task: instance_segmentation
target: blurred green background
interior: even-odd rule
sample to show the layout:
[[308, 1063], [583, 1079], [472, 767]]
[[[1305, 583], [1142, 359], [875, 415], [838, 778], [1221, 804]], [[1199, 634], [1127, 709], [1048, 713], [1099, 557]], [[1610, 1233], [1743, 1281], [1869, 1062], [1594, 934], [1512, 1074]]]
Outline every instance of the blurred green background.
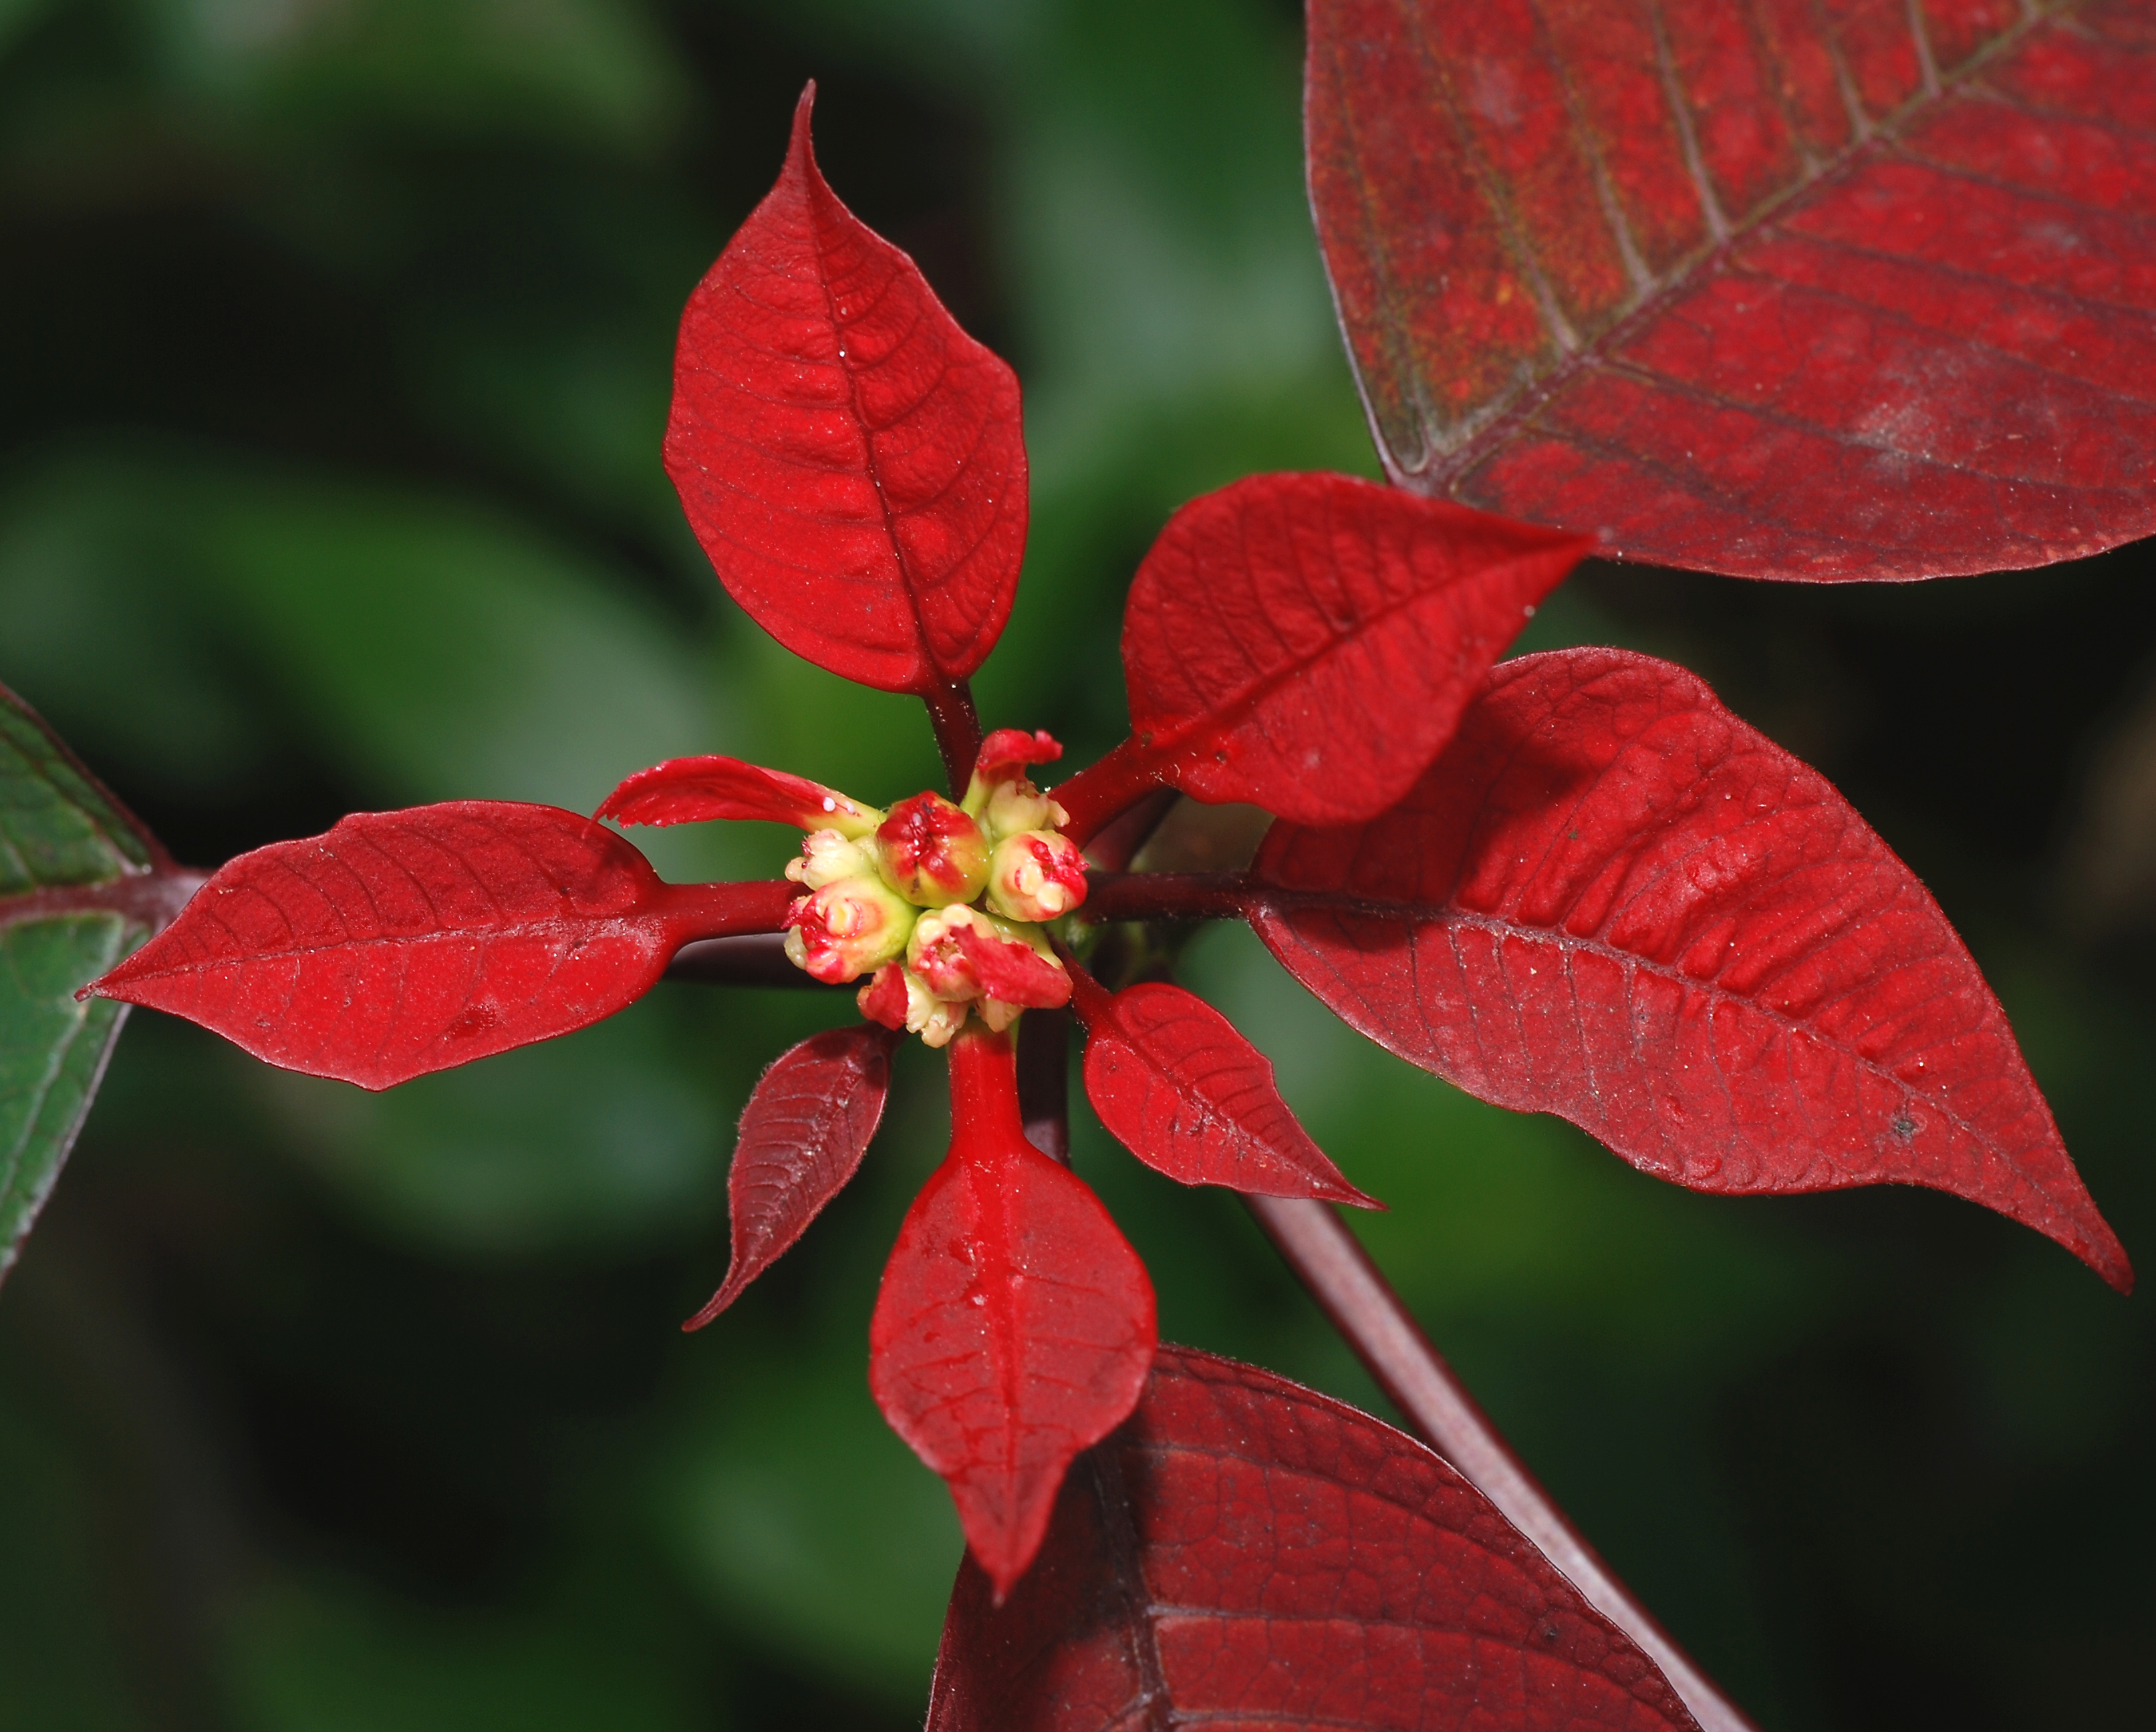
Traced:
[[[591, 807], [622, 773], [671, 754], [725, 750], [888, 799], [934, 781], [934, 751], [917, 710], [793, 664], [723, 599], [658, 465], [679, 307], [775, 172], [800, 85], [819, 78], [818, 146], [832, 182], [1022, 374], [1034, 469], [1034, 532], [1017, 613], [978, 689], [988, 723], [1053, 728], [1081, 762], [1119, 733], [1118, 609], [1133, 564], [1176, 502], [1257, 468], [1373, 469], [1299, 187], [1298, 13], [1289, 0], [0, 0], [0, 669], [187, 860], [207, 864], [362, 807], [487, 795]], [[917, 1725], [958, 1540], [941, 1488], [880, 1426], [864, 1386], [866, 1314], [898, 1214], [942, 1149], [937, 1066], [911, 1051], [864, 1177], [734, 1313], [695, 1337], [676, 1330], [723, 1273], [729, 1128], [759, 1067], [844, 1002], [672, 986], [588, 1033], [375, 1096], [264, 1069], [208, 1034], [138, 1014], [55, 1200], [0, 1299], [0, 1724], [9, 1732], [564, 1732]], [[2123, 1725], [2146, 1712], [2156, 1329], [2051, 1245], [1956, 1200], [1907, 1191], [1753, 1203], [1697, 1198], [1635, 1174], [1562, 1124], [1488, 1109], [1361, 1044], [1286, 981], [1245, 931], [1201, 938], [1189, 972], [1278, 1062], [1286, 1093], [1353, 1179], [1394, 1204], [1367, 1239], [1531, 1463], [1682, 1641], [1771, 1729]], [[2156, 739], [2149, 556], [2133, 548], [2079, 566], [1906, 589], [1810, 591], [1630, 570], [1589, 571], [1537, 620], [1533, 645], [1615, 640], [1687, 661], [1754, 722], [1829, 771], [1936, 889], [1997, 984], [2097, 1200], [2143, 1263], [2156, 1259], [2156, 1187], [2145, 1153], [2156, 1083]], [[1383, 1407], [1232, 1203], [1154, 1178], [1081, 1122], [1077, 1156], [1151, 1263], [1165, 1331]], [[752, 826], [654, 844], [670, 874], [773, 872], [787, 838]]]

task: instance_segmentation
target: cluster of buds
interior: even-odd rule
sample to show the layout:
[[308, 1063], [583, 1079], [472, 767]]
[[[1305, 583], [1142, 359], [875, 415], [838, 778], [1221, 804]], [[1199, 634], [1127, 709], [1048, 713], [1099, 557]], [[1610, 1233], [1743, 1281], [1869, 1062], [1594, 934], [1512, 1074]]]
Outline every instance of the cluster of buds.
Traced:
[[835, 822], [810, 833], [786, 874], [806, 888], [787, 915], [786, 953], [815, 979], [835, 984], [870, 976], [858, 998], [863, 1014], [887, 1026], [917, 1033], [932, 1047], [947, 1044], [975, 1011], [990, 1027], [1001, 1032], [1025, 1008], [1050, 1008], [1069, 1002], [1071, 983], [1041, 926], [1078, 908], [1086, 894], [1084, 864], [1077, 847], [1059, 832], [1066, 815], [1027, 777], [1028, 766], [1060, 756], [1061, 747], [1045, 733], [1002, 729], [984, 740], [963, 802], [925, 792], [884, 812], [840, 799], [823, 803]]

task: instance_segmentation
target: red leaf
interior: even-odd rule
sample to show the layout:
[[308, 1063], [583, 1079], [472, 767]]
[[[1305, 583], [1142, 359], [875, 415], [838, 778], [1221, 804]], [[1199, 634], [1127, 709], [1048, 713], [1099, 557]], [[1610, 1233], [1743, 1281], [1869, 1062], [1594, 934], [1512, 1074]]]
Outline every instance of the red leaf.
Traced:
[[1511, 515], [1605, 533], [1626, 556], [1765, 578], [1910, 578], [2028, 566], [2088, 553], [2156, 530], [2156, 44], [2145, 0], [2035, 9], [2010, 0], [1921, 0], [1909, 5], [1611, 0], [1452, 5], [1442, 0], [1311, 0], [1306, 112], [1311, 193], [1348, 343], [1390, 472], [1404, 484]]
[[970, 675], [996, 642], [1011, 607], [1026, 533], [1027, 477], [1016, 377], [1004, 363], [957, 327], [908, 257], [862, 225], [831, 192], [814, 161], [808, 132], [813, 84], [798, 105], [790, 149], [780, 177], [693, 295], [682, 320], [665, 458], [692, 525], [729, 593], [779, 642], [817, 665], [876, 688], [926, 694]]
[[1055, 789], [1080, 841], [1152, 787], [1167, 784], [1207, 802], [1246, 802], [1303, 822], [1337, 823], [1368, 817], [1397, 800], [1442, 746], [1486, 669], [1586, 550], [1580, 540], [1498, 520], [1345, 476], [1319, 474], [1252, 476], [1178, 510], [1142, 564], [1127, 602], [1122, 643], [1133, 736], [1106, 759]]
[[947, 1480], [973, 1554], [1003, 1594], [1024, 1574], [1040, 1545], [1065, 1471], [1075, 1455], [1119, 1424], [1139, 1397], [1157, 1337], [1153, 1294], [1143, 1266], [1086, 1186], [1023, 1136], [1010, 1039], [976, 1028], [963, 1033], [950, 1046], [954, 1135], [951, 1151], [910, 1208], [885, 1274], [871, 1325], [870, 1387], [887, 1420], [930, 1467]]
[[676, 949], [693, 939], [778, 930], [795, 887], [785, 882], [680, 886], [664, 884], [631, 844], [590, 819], [542, 805], [473, 801], [346, 817], [323, 837], [269, 845], [220, 868], [167, 929], [87, 991], [170, 1012], [208, 1027], [272, 1064], [376, 1089], [587, 1026], [628, 1005], [655, 982]]
[[1257, 1195], [1317, 1198], [1373, 1208], [1383, 1207], [1349, 1183], [1299, 1124], [1276, 1088], [1272, 1065], [1219, 1012], [1180, 986], [1144, 982], [1110, 996], [1086, 971], [1072, 964], [1073, 1004], [1086, 1028], [1084, 1074], [1087, 1093], [1105, 1127], [1146, 1164], [1185, 1185], [1214, 1184]]
[[838, 791], [799, 776], [716, 755], [672, 760], [637, 772], [623, 781], [599, 807], [595, 816], [622, 823], [653, 826], [718, 820], [758, 820], [789, 824], [807, 830], [835, 827], [855, 835], [873, 831], [880, 817]]
[[880, 1121], [888, 1093], [890, 1055], [898, 1037], [885, 1027], [855, 1025], [819, 1033], [788, 1051], [763, 1074], [743, 1111], [729, 1176], [731, 1258], [724, 1282], [709, 1302], [683, 1325], [692, 1331], [715, 1319], [764, 1270], [795, 1243], [822, 1209], [854, 1176]]
[[1297, 1729], [1430, 1729], [1430, 1732], [1644, 1732], [1696, 1726], [1651, 1662], [1593, 1609], [1499, 1511], [1435, 1454], [1372, 1417], [1260, 1370], [1165, 1345], [1132, 1420], [1070, 1474], [1039, 1564], [1000, 1608], [976, 1566], [962, 1562], [938, 1658], [929, 1732], [1111, 1732], [1111, 1729], [1208, 1725], [1273, 1732]]
[[1881, 1181], [1923, 1184], [1987, 1205], [2056, 1239], [2123, 1291], [2133, 1279], [2124, 1251], [2088, 1197], [1994, 997], [1933, 898], [1825, 780], [1727, 712], [1701, 680], [1677, 667], [1620, 650], [1591, 649], [1525, 657], [1499, 667], [1448, 750], [1399, 807], [1367, 826], [1325, 832], [1275, 827], [1253, 869], [1273, 893], [1253, 923], [1284, 965], [1352, 1026], [1408, 1059], [1497, 1104], [1569, 1118], [1638, 1168], [1697, 1190], [1739, 1194], [1807, 1192]]

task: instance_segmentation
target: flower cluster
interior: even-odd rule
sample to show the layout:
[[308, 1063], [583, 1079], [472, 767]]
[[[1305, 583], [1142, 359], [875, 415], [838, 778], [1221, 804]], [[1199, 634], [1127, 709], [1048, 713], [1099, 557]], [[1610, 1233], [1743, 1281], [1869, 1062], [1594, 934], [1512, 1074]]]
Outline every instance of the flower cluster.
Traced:
[[885, 812], [840, 800], [834, 824], [809, 832], [786, 875], [807, 889], [787, 912], [785, 947], [790, 960], [816, 979], [835, 985], [870, 975], [858, 997], [862, 1014], [888, 1027], [918, 1033], [930, 1046], [946, 1046], [975, 1010], [992, 1030], [1005, 1030], [1023, 1009], [1056, 1007], [1070, 1001], [1071, 981], [1049, 943], [1043, 925], [1077, 909], [1087, 892], [1080, 850], [1060, 832], [1066, 814], [1027, 776], [1028, 766], [1059, 758], [1062, 748], [1045, 733], [1001, 729], [983, 741], [963, 802], [923, 792]]

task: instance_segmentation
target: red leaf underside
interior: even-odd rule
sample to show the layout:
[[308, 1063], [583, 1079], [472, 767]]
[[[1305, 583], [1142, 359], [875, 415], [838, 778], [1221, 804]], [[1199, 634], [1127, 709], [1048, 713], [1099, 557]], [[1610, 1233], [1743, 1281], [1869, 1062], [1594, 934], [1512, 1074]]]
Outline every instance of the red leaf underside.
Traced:
[[871, 1325], [870, 1387], [892, 1427], [949, 1485], [973, 1555], [1003, 1592], [1025, 1571], [1039, 1547], [1070, 1459], [1122, 1421], [1139, 1396], [1157, 1339], [1153, 1294], [1142, 1263], [1083, 1181], [1026, 1142], [1020, 1127], [1009, 1038], [972, 1030], [952, 1043], [954, 1145], [909, 1210], [886, 1269]]
[[634, 773], [622, 782], [599, 807], [595, 816], [620, 823], [653, 826], [721, 820], [770, 821], [811, 830], [860, 817], [862, 809], [844, 794], [808, 779], [716, 755], [672, 760]]
[[794, 1243], [829, 1201], [854, 1176], [880, 1121], [888, 1093], [890, 1056], [898, 1038], [895, 1032], [872, 1025], [854, 1025], [815, 1035], [783, 1054], [762, 1077], [742, 1113], [728, 1177], [732, 1255], [723, 1284], [684, 1328], [698, 1329], [718, 1316], [765, 1269]]
[[1399, 797], [1441, 746], [1487, 669], [1587, 549], [1584, 541], [1337, 474], [1255, 475], [1188, 504], [1176, 513], [1142, 565], [1127, 604], [1122, 645], [1133, 737], [1109, 758], [1056, 790], [1081, 840], [1148, 787], [1167, 784], [1207, 802], [1244, 802], [1305, 822], [1345, 822], [1374, 815]]
[[1912, 578], [2040, 564], [2097, 551], [2156, 530], [2156, 14], [2144, 0], [2025, 10], [2014, 0], [1926, 0], [1870, 5], [1712, 0], [1311, 0], [1306, 96], [1310, 190], [1349, 346], [1389, 471], [1403, 484], [1517, 516], [1604, 533], [1624, 556], [1764, 578]]
[[633, 845], [592, 820], [549, 807], [476, 801], [347, 817], [324, 836], [272, 845], [235, 858], [214, 874], [167, 930], [94, 986], [96, 992], [177, 1014], [212, 1029], [272, 1064], [376, 1089], [583, 1027], [625, 1007], [655, 982], [675, 950], [690, 939], [778, 929], [793, 886], [784, 883], [675, 887], [662, 883]]
[[1595, 648], [1524, 657], [1499, 667], [1450, 747], [1400, 807], [1371, 825], [1324, 832], [1276, 826], [1253, 869], [1269, 904], [1253, 921], [1281, 963], [1350, 1024], [1401, 1056], [1497, 1104], [1571, 1119], [1636, 1167], [1696, 1190], [1738, 1194], [1805, 1192], [1876, 1182], [1925, 1184], [1988, 1206], [2054, 1238], [2123, 1290], [2133, 1279], [2124, 1251], [2088, 1197], [1994, 995], [1933, 898], [1825, 780], [1732, 715], [1695, 675], [1642, 655]]
[[1027, 526], [1027, 479], [1017, 382], [1009, 367], [957, 327], [909, 258], [865, 228], [839, 201], [817, 170], [808, 141], [812, 88], [803, 95], [782, 176], [692, 295], [681, 325], [665, 459], [691, 524], [728, 592], [780, 643], [820, 667], [875, 687], [927, 694], [970, 675], [995, 643], [1012, 604]]
[[1088, 974], [1073, 966], [1073, 1004], [1086, 1027], [1084, 1074], [1087, 1094], [1106, 1128], [1144, 1163], [1185, 1185], [1214, 1184], [1257, 1195], [1316, 1198], [1368, 1207], [1383, 1207], [1348, 1182], [1299, 1124], [1277, 1090], [1271, 1064], [1219, 1012], [1189, 992], [1167, 983], [1145, 982], [1110, 995]]
[[1039, 1562], [1001, 1607], [972, 1562], [962, 1565], [945, 1627], [928, 1722], [932, 1732], [1090, 1732], [1207, 1724], [1248, 1732], [1414, 1728], [1424, 1732], [1650, 1732], [1696, 1725], [1648, 1658], [1595, 1612], [1488, 1501], [1428, 1449], [1368, 1417], [1261, 1371], [1166, 1345], [1132, 1419], [1072, 1471]]

